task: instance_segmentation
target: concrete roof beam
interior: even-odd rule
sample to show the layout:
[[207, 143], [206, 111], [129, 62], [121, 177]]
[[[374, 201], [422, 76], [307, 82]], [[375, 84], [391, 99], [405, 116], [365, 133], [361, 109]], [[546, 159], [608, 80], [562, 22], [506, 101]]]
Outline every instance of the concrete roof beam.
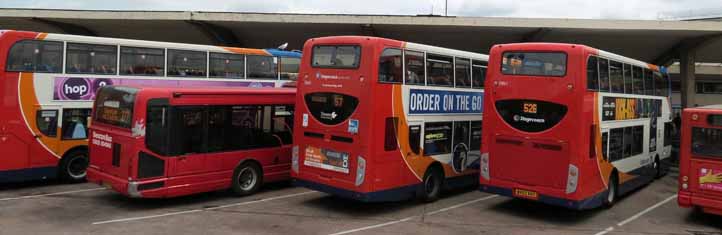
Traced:
[[36, 22], [50, 26], [58, 29], [62, 31], [63, 33], [68, 34], [78, 35], [85, 36], [98, 36], [98, 34], [89, 28], [74, 24], [58, 21], [53, 20], [46, 18], [31, 18], [31, 20]]
[[544, 37], [548, 35], [552, 30], [551, 28], [542, 27], [534, 31], [527, 34], [522, 37], [521, 42], [543, 42]]
[[709, 35], [690, 38], [684, 39], [679, 42], [669, 49], [662, 53], [653, 60], [653, 63], [659, 65], [667, 66], [673, 63], [675, 59], [680, 59], [680, 54], [686, 51], [696, 52], [700, 48], [705, 46], [714, 41], [722, 38], [722, 33], [720, 34]]
[[214, 24], [208, 22], [200, 21], [187, 20], [186, 22], [196, 27], [212, 41], [216, 45], [225, 46], [242, 47], [243, 45], [233, 32], [233, 31], [227, 28]]

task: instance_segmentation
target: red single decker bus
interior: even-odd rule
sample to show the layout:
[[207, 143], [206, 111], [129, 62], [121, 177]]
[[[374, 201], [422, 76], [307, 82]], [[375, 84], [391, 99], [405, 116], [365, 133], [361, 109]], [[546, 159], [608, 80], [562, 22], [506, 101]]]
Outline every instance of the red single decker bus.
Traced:
[[613, 205], [618, 197], [648, 183], [664, 174], [671, 152], [670, 132], [671, 128], [670, 83], [664, 68], [582, 45], [546, 43], [520, 43], [494, 46], [491, 51], [484, 115], [480, 181], [482, 191], [581, 210]]
[[704, 212], [722, 215], [722, 105], [694, 108], [688, 108], [683, 111], [680, 157], [680, 166], [678, 204], [683, 207], [700, 207]]
[[485, 55], [375, 37], [341, 36], [312, 39], [306, 42], [300, 70], [302, 74], [298, 84], [296, 123], [300, 123], [295, 133], [292, 166], [292, 175], [296, 185], [361, 201], [393, 201], [409, 199], [415, 196], [430, 201], [437, 199], [441, 189], [447, 186], [476, 185], [480, 148], [483, 89], [487, 59]]
[[115, 86], [108, 86], [100, 89], [94, 105], [93, 124], [90, 129], [90, 164], [88, 170], [88, 180], [112, 189], [128, 196], [154, 198], [171, 197], [230, 188], [239, 195], [251, 194], [258, 190], [262, 183], [289, 179], [295, 89], [277, 88], [139, 88]]

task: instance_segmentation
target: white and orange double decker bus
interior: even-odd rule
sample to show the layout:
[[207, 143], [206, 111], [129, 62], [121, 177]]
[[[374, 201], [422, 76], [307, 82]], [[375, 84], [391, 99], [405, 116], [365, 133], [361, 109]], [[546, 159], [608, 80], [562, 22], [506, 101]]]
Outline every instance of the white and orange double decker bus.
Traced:
[[182, 87], [194, 86], [215, 87], [278, 87], [296, 77], [300, 60], [300, 53], [274, 50], [236, 48], [68, 35], [6, 30], [1, 30], [0, 36], [0, 95], [3, 100], [0, 104], [0, 160], [0, 182], [20, 181], [60, 177], [69, 181], [80, 181], [84, 179], [88, 164], [87, 129], [93, 100], [98, 88], [107, 85]]
[[341, 36], [312, 39], [306, 42], [299, 75], [292, 164], [292, 175], [298, 185], [348, 198], [364, 201], [394, 201], [417, 197], [430, 201], [437, 199], [442, 188], [476, 184], [481, 134], [483, 88], [487, 59], [486, 55], [432, 46], [375, 37]]

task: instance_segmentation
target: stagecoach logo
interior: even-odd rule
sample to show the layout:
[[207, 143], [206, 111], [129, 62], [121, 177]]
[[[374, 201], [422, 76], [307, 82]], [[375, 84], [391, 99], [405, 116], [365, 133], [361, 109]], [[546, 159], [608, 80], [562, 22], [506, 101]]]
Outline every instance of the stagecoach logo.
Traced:
[[325, 80], [334, 79], [336, 80], [341, 79], [348, 79], [352, 78], [348, 76], [330, 75], [325, 75], [320, 72], [317, 72], [316, 75], [316, 79], [327, 79]]
[[339, 115], [335, 112], [329, 113], [321, 112], [320, 118], [322, 119], [333, 120]]
[[537, 118], [530, 118], [519, 115], [514, 115], [513, 118], [514, 121], [517, 122], [533, 123], [542, 124], [546, 123], [546, 120]]

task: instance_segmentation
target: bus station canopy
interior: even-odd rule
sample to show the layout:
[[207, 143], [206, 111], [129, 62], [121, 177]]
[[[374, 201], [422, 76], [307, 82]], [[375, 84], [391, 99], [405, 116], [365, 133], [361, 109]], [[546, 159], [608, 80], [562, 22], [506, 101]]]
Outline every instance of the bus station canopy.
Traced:
[[482, 53], [487, 53], [491, 45], [502, 43], [529, 42], [559, 42], [584, 44], [643, 61], [659, 64], [668, 64], [679, 58], [680, 54], [692, 55], [696, 62], [722, 63], [722, 21], [668, 21], [581, 19], [545, 19], [477, 17], [408, 16], [392, 15], [344, 15], [310, 14], [205, 12], [185, 11], [133, 11], [14, 9], [0, 9], [0, 28], [58, 33], [190, 43], [261, 48], [271, 48], [289, 42], [289, 49], [301, 49], [305, 40], [312, 37], [339, 35], [363, 35], [384, 37]]

